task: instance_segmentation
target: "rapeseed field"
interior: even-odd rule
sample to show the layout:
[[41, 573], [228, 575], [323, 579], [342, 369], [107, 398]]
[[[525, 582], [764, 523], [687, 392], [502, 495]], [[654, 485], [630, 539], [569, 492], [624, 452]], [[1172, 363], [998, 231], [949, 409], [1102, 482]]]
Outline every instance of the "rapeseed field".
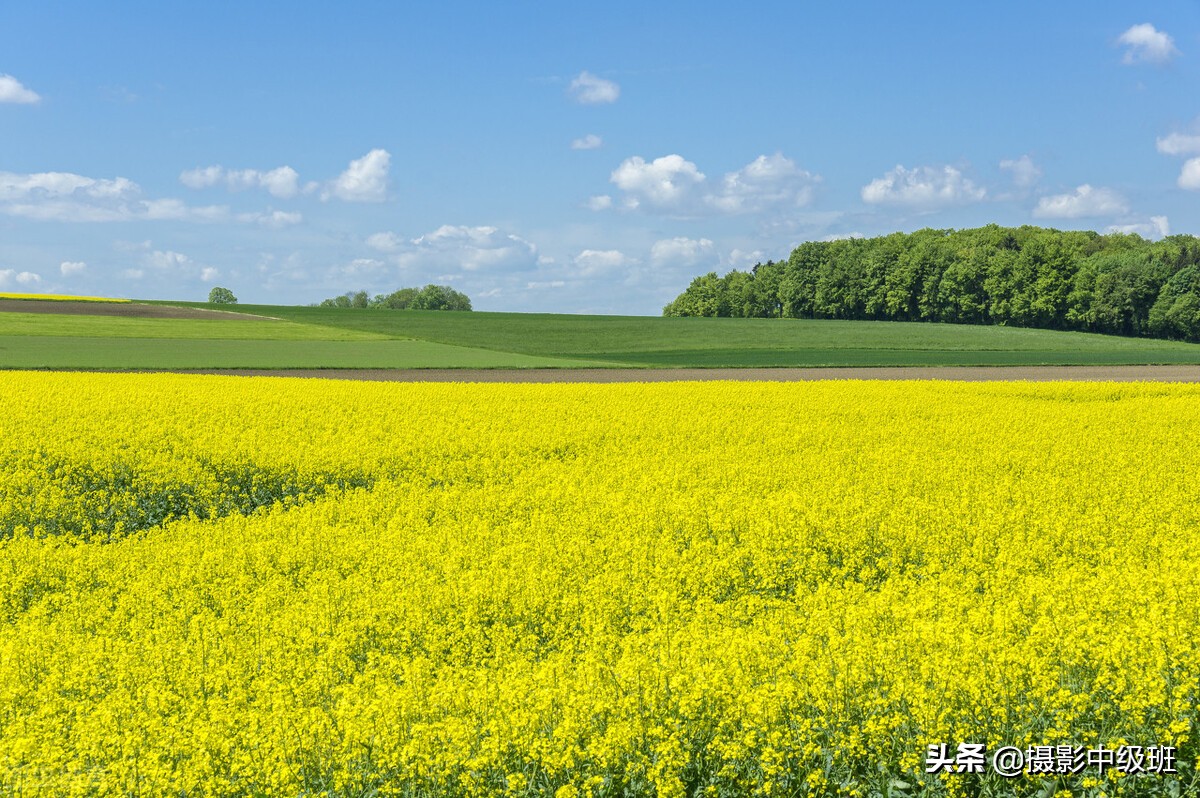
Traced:
[[[267, 378], [0, 373], [0, 795], [645, 796], [1194, 795], [1200, 663], [1200, 387], [1153, 384], [894, 383], [537, 385], [388, 384]], [[989, 757], [1003, 746], [1042, 756], [1154, 747], [1159, 760], [1140, 767], [1089, 754], [1084, 766], [999, 775]], [[985, 745], [987, 767], [965, 767], [962, 746]], [[928, 772], [943, 753], [956, 765]]]

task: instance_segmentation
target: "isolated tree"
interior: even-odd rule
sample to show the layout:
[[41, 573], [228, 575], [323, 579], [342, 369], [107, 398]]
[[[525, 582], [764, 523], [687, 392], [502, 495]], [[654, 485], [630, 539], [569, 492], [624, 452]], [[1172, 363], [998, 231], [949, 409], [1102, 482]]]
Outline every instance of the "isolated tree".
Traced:
[[208, 303], [219, 304], [237, 304], [238, 300], [230, 289], [218, 286], [213, 288], [210, 292], [208, 299]]

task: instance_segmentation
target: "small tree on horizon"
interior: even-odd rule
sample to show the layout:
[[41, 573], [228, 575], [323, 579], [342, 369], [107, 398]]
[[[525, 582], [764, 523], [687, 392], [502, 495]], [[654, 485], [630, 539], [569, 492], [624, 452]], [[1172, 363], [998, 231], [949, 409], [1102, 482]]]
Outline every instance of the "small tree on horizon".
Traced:
[[230, 289], [218, 286], [211, 290], [208, 298], [208, 302], [214, 304], [237, 304], [238, 300]]

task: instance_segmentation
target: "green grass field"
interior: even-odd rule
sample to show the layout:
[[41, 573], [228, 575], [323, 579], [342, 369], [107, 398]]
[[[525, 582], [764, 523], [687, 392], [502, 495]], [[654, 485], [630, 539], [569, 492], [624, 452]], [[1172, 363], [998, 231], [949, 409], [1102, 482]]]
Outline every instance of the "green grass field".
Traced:
[[398, 337], [345, 327], [331, 327], [279, 320], [235, 317], [231, 319], [171, 319], [32, 313], [2, 312], [0, 316], [0, 336], [45, 336], [83, 338], [227, 339], [288, 341], [315, 340], [333, 341], [388, 340]]
[[567, 368], [597, 365], [590, 361], [549, 358], [412, 340], [271, 340], [138, 338], [53, 336], [0, 336], [0, 366], [6, 368], [99, 369], [291, 369], [486, 368]]
[[[0, 312], [0, 368], [354, 368], [707, 367], [1200, 364], [1200, 344], [1014, 328], [913, 323], [774, 319], [677, 318], [372, 310], [250, 305], [237, 305], [237, 312], [270, 318], [163, 319]], [[152, 303], [227, 310], [229, 306], [164, 301]]]

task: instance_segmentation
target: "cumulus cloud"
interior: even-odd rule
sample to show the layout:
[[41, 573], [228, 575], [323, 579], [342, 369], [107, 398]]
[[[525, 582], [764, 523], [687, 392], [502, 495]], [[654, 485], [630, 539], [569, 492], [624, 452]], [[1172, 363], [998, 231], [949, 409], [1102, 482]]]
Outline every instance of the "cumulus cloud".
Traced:
[[1115, 191], [1105, 188], [1095, 188], [1088, 184], [1083, 184], [1070, 193], [1042, 197], [1033, 211], [1034, 216], [1040, 218], [1073, 218], [1108, 216], [1125, 213], [1128, 209], [1128, 204], [1124, 197]]
[[181, 183], [190, 188], [199, 189], [210, 187], [215, 185], [221, 181], [225, 173], [224, 167], [219, 166], [201, 167], [181, 172], [179, 179]]
[[0, 172], [0, 213], [36, 220], [78, 222], [126, 221], [135, 219], [216, 221], [228, 217], [228, 209], [223, 206], [191, 207], [177, 199], [142, 199], [139, 185], [125, 178], [97, 179], [71, 173], [54, 172], [25, 174]]
[[814, 187], [820, 178], [796, 166], [794, 162], [780, 154], [760, 156], [743, 168], [726, 174], [716, 186], [710, 184], [705, 174], [693, 163], [675, 153], [648, 162], [637, 156], [625, 160], [610, 176], [610, 180], [625, 193], [624, 207], [632, 209], [637, 208], [686, 215], [714, 212], [732, 214], [761, 212], [773, 207], [800, 207], [811, 202]]
[[[1159, 153], [1174, 156], [1194, 156], [1200, 153], [1200, 133], [1190, 133], [1174, 132], [1156, 139], [1156, 148]], [[1179, 187], [1189, 190], [1200, 190], [1200, 157], [1193, 157], [1185, 161], [1177, 181]], [[1192, 129], [1199, 129], [1195, 124]]]
[[647, 162], [638, 155], [624, 161], [610, 176], [610, 180], [629, 195], [626, 203], [628, 207], [638, 207], [643, 203], [660, 208], [679, 207], [690, 197], [692, 188], [705, 182], [706, 178], [693, 163], [675, 153]]
[[1116, 225], [1111, 225], [1106, 229], [1106, 233], [1122, 233], [1126, 234], [1135, 233], [1145, 238], [1158, 239], [1171, 235], [1167, 216], [1153, 216], [1146, 222]]
[[219, 277], [219, 270], [212, 267], [205, 267], [201, 269], [200, 278], [203, 282], [211, 282], [215, 280]]
[[762, 262], [768, 258], [763, 250], [755, 250], [747, 251], [736, 248], [729, 253], [726, 263], [732, 267], [739, 267], [750, 266], [754, 264]]
[[984, 199], [986, 191], [964, 176], [960, 170], [952, 166], [931, 167], [925, 166], [909, 169], [898, 165], [883, 176], [872, 181], [861, 189], [861, 199], [869, 204], [903, 206], [920, 209], [928, 209], [973, 203]]
[[77, 262], [65, 261], [60, 264], [60, 273], [64, 276], [73, 276], [81, 274], [86, 270], [86, 262], [79, 261]]
[[261, 188], [266, 190], [273, 196], [280, 198], [293, 198], [300, 192], [299, 181], [299, 174], [287, 165], [266, 171], [252, 169], [228, 170], [220, 166], [211, 166], [184, 171], [180, 176], [180, 182], [189, 188], [200, 189], [214, 186], [224, 182], [228, 188], [233, 191]]
[[574, 257], [573, 261], [576, 267], [574, 274], [581, 277], [591, 277], [610, 274], [629, 264], [630, 260], [626, 255], [618, 250], [600, 250], [584, 249]]
[[1179, 54], [1172, 37], [1165, 32], [1157, 30], [1152, 24], [1143, 23], [1134, 25], [1121, 34], [1116, 42], [1127, 48], [1121, 63], [1129, 65], [1141, 62], [1157, 64], [1165, 64], [1173, 57]]
[[[534, 268], [537, 261], [537, 249], [533, 244], [517, 235], [504, 232], [492, 226], [443, 225], [436, 230], [414, 239], [403, 245], [399, 254], [395, 256], [399, 264], [406, 268], [437, 268], [441, 270], [484, 271], [515, 271]], [[380, 238], [377, 242], [382, 243], [386, 239]], [[375, 234], [379, 236], [392, 234]]]
[[145, 264], [161, 271], [179, 271], [192, 265], [193, 261], [187, 255], [169, 250], [156, 250], [142, 257]]
[[620, 88], [615, 82], [598, 77], [584, 70], [572, 80], [568, 88], [568, 94], [577, 102], [583, 104], [606, 104], [615, 102], [620, 96]]
[[41, 277], [39, 274], [27, 271], [18, 272], [12, 269], [2, 269], [0, 272], [0, 287], [7, 287], [14, 283], [19, 286], [26, 287], [31, 287], [35, 286], [41, 282]]
[[374, 149], [359, 159], [351, 161], [347, 169], [335, 179], [329, 183], [322, 193], [322, 200], [334, 198], [352, 202], [381, 202], [386, 200], [390, 155], [385, 149]]
[[596, 195], [589, 198], [585, 204], [588, 209], [595, 211], [599, 211], [608, 209], [612, 207], [612, 198], [608, 195]]
[[693, 239], [685, 237], [677, 237], [657, 241], [651, 246], [650, 257], [652, 262], [656, 265], [668, 265], [693, 266], [699, 263], [715, 260], [715, 251], [713, 242], [707, 238]]
[[1020, 188], [1028, 188], [1036, 184], [1042, 175], [1042, 171], [1028, 155], [1023, 155], [1016, 159], [1006, 159], [1001, 161], [999, 165], [1001, 169], [1009, 172], [1015, 185]]
[[343, 276], [358, 278], [371, 279], [380, 275], [387, 270], [387, 264], [383, 261], [372, 258], [356, 258], [347, 263], [337, 267], [336, 271]]
[[370, 235], [366, 240], [367, 247], [383, 252], [390, 252], [398, 250], [402, 243], [402, 239], [394, 233], [390, 232], [383, 232]]
[[1187, 190], [1200, 190], [1200, 156], [1186, 161], [1177, 182], [1180, 187]]
[[242, 213], [237, 216], [237, 221], [254, 224], [270, 229], [280, 229], [302, 223], [303, 218], [300, 212], [287, 212], [275, 210], [276, 211]]
[[1159, 153], [1176, 156], [1187, 155], [1200, 152], [1200, 134], [1190, 134], [1176, 132], [1156, 139], [1156, 148]]
[[596, 149], [602, 146], [603, 142], [600, 136], [593, 134], [588, 134], [580, 138], [574, 139], [571, 143], [571, 149], [578, 150], [587, 150]]
[[710, 204], [728, 213], [757, 212], [774, 205], [804, 206], [811, 202], [814, 185], [820, 179], [799, 167], [792, 161], [778, 153], [770, 156], [761, 155], [742, 169], [725, 175], [719, 193], [709, 198]]
[[91, 199], [132, 199], [139, 191], [137, 185], [126, 178], [118, 177], [112, 180], [96, 179], [70, 173], [55, 172], [24, 174], [0, 172], [0, 201], [11, 201], [39, 197], [47, 198], [58, 197], [85, 197]]
[[15, 77], [7, 74], [0, 74], [0, 103], [29, 104], [38, 103], [41, 99], [39, 95], [21, 84]]

